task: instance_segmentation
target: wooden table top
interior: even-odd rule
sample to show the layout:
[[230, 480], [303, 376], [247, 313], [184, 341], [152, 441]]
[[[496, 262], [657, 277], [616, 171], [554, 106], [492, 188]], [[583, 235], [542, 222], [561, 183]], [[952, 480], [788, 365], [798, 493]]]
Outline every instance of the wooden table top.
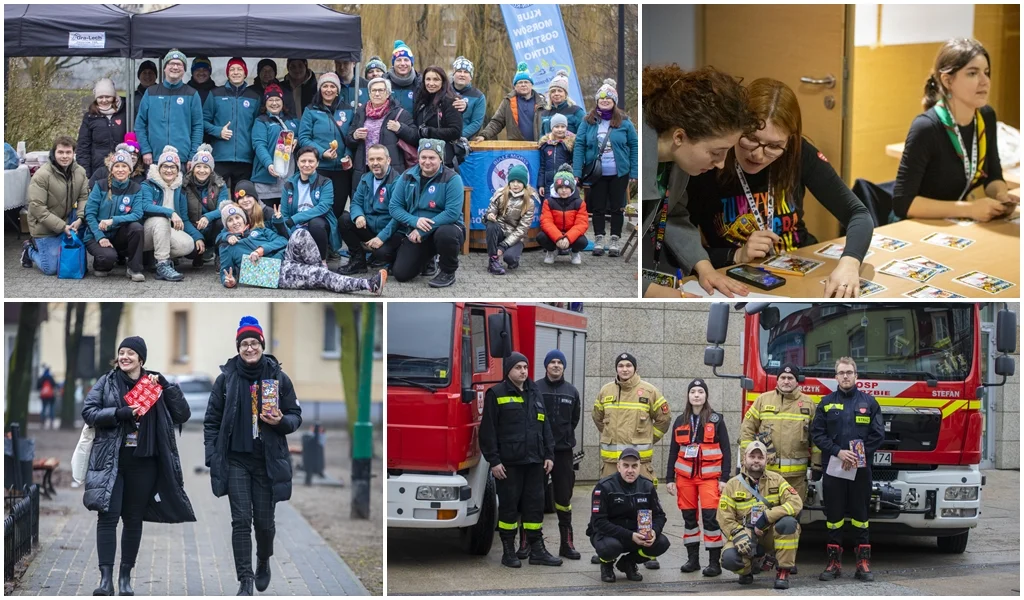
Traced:
[[[886, 287], [885, 291], [869, 296], [871, 298], [896, 298], [923, 285], [931, 285], [969, 298], [982, 299], [1020, 297], [1020, 225], [1005, 219], [985, 223], [959, 224], [943, 220], [906, 220], [874, 229], [874, 234], [909, 242], [907, 246], [892, 252], [869, 246], [871, 254], [862, 262], [861, 277]], [[793, 255], [825, 262], [803, 277], [783, 274], [787, 284], [769, 291], [750, 288], [754, 292], [797, 298], [821, 298], [824, 292], [822, 280], [826, 279], [838, 263], [837, 259], [824, 257], [813, 252], [829, 243], [846, 244], [843, 237], [792, 251]], [[890, 260], [922, 256], [951, 268], [923, 283], [905, 279], [875, 271]], [[1012, 282], [1013, 286], [994, 295], [953, 280], [974, 270]], [[975, 240], [962, 251], [921, 241], [925, 237], [935, 232]], [[684, 283], [696, 277], [683, 278]], [[724, 273], [730, 266], [718, 270]], [[1014, 217], [1019, 218], [1019, 208]]]

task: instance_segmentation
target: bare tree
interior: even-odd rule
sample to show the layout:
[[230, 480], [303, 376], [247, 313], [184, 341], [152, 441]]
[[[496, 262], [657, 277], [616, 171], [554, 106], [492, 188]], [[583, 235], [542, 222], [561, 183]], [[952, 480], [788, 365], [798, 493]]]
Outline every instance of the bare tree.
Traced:
[[87, 303], [82, 302], [78, 303], [67, 303], [65, 315], [65, 380], [61, 408], [61, 430], [73, 430], [75, 426], [75, 398], [78, 364], [79, 352], [83, 331]]
[[103, 373], [108, 369], [110, 361], [114, 358], [117, 350], [119, 323], [122, 315], [124, 302], [100, 302], [100, 320], [99, 347], [97, 355], [97, 366], [96, 373]]
[[29, 397], [32, 385], [32, 361], [39, 324], [41, 305], [37, 303], [21, 303], [14, 349], [8, 365], [7, 398], [5, 417], [5, 430], [13, 423], [18, 423], [23, 434], [27, 433]]
[[349, 439], [350, 449], [353, 442], [354, 428], [358, 407], [359, 339], [359, 335], [356, 326], [356, 311], [365, 309], [366, 303], [336, 302], [334, 306], [335, 319], [340, 331], [340, 344], [341, 350], [340, 371], [345, 398], [346, 412], [346, 425]]

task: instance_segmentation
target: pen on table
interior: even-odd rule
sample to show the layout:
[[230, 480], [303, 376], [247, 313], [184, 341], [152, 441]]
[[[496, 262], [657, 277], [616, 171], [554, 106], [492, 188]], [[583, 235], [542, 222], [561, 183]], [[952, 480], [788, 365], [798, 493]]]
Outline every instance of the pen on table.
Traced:
[[761, 269], [772, 273], [778, 275], [790, 275], [799, 277], [803, 277], [804, 273], [797, 271], [792, 271], [770, 267], [766, 267], [762, 266]]
[[683, 274], [681, 268], [677, 269], [676, 276], [676, 289], [681, 289], [682, 287], [681, 278], [682, 280]]

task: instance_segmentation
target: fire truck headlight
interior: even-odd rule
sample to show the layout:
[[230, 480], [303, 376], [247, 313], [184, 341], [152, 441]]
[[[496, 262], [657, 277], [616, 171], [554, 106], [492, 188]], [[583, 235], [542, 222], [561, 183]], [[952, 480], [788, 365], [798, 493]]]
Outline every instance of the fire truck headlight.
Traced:
[[416, 500], [433, 501], [454, 501], [459, 500], [459, 488], [450, 486], [418, 486], [416, 494]]
[[966, 508], [943, 508], [940, 515], [944, 518], [966, 518], [975, 517], [977, 514], [977, 509], [971, 508], [970, 509]]
[[963, 501], [976, 500], [978, 499], [979, 489], [977, 486], [953, 486], [951, 487], [947, 487], [944, 494], [944, 499], [948, 501]]

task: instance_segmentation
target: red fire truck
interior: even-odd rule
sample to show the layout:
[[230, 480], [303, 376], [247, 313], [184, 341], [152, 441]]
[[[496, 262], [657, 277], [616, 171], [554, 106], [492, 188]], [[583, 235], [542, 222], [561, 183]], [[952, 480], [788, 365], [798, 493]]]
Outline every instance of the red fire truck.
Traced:
[[[497, 520], [495, 487], [488, 463], [480, 455], [478, 433], [485, 390], [503, 380], [502, 358], [516, 350], [530, 358], [534, 380], [544, 375], [543, 358], [548, 351], [557, 347], [565, 353], [567, 361], [564, 377], [583, 394], [586, 340], [586, 315], [545, 305], [456, 302], [448, 303], [388, 303], [387, 412], [387, 527], [430, 529], [459, 529], [465, 551], [476, 555], [489, 553]], [[576, 432], [582, 448], [582, 424]]]
[[[743, 336], [740, 340], [742, 375], [720, 374], [729, 315], [728, 304], [713, 304], [709, 318], [705, 360], [719, 377], [741, 378], [743, 414], [760, 394], [775, 389], [778, 367], [788, 361], [802, 366], [801, 390], [816, 402], [837, 388], [834, 366], [837, 358], [849, 355], [857, 362], [858, 388], [878, 399], [885, 422], [885, 441], [873, 457], [872, 531], [937, 537], [939, 549], [955, 554], [965, 551], [969, 530], [978, 524], [984, 478], [980, 471], [983, 420], [982, 403], [986, 387], [1002, 385], [1015, 368], [1011, 354], [1016, 346], [1016, 314], [1003, 309], [997, 318], [995, 374], [1003, 377], [999, 383], [983, 382], [979, 305], [966, 303], [746, 303]], [[820, 482], [811, 482], [801, 522], [813, 528], [825, 524]]]

